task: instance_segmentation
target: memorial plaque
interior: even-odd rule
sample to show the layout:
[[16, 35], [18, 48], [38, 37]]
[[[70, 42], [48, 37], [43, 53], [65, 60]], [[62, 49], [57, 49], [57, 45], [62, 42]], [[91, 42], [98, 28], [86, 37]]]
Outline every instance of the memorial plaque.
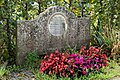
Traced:
[[25, 60], [27, 54], [32, 53], [30, 52], [35, 52], [39, 54], [39, 55], [43, 55], [50, 52], [55, 51], [57, 48], [60, 52], [63, 50], [69, 47], [69, 48], [73, 48], [80, 49], [80, 47], [84, 45], [85, 46], [89, 45], [90, 39], [90, 18], [79, 18], [75, 16], [76, 15], [64, 7], [60, 6], [53, 6], [51, 7], [50, 7], [40, 14], [37, 18], [33, 20], [29, 20], [19, 21], [17, 23], [17, 57], [16, 61], [18, 65], [23, 64]]
[[67, 23], [65, 18], [64, 15], [63, 15], [59, 13], [56, 13], [52, 15], [48, 21], [48, 25], [49, 31], [53, 36], [60, 36], [64, 33], [67, 28]]

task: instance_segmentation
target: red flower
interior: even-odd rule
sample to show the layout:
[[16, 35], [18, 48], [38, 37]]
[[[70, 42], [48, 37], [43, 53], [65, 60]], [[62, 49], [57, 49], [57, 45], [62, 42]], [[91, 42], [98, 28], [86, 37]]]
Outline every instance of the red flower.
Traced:
[[65, 56], [62, 56], [62, 61], [63, 61], [67, 58]]
[[48, 58], [48, 56], [47, 54], [44, 58], [44, 59]]
[[59, 53], [58, 48], [55, 52], [55, 53]]
[[64, 65], [64, 68], [68, 68], [68, 65]]
[[82, 73], [84, 75], [88, 74], [87, 73], [87, 72], [83, 70]]
[[83, 47], [80, 49], [80, 54], [87, 48], [85, 46], [81, 46]]
[[62, 68], [59, 68], [59, 72], [63, 71], [62, 70]]
[[68, 74], [66, 74], [66, 77], [68, 77]]
[[50, 70], [48, 74], [52, 74], [52, 72]]
[[[99, 49], [98, 49], [94, 47], [91, 47], [87, 50], [84, 49], [87, 47], [83, 46], [80, 50], [81, 51], [77, 54], [60, 53], [59, 53], [57, 49], [55, 52], [56, 53], [51, 53], [50, 56], [46, 55], [45, 54], [44, 60], [41, 61], [40, 68], [40, 73], [44, 73], [44, 72], [48, 74], [56, 74], [60, 76], [64, 76], [66, 77], [71, 76], [75, 76], [75, 74], [78, 74], [78, 70], [81, 70], [81, 74], [85, 75], [89, 72], [86, 72], [86, 70], [88, 71], [92, 70], [96, 69], [94, 70], [99, 70], [100, 68], [105, 67], [109, 64], [106, 63], [108, 62], [107, 59], [106, 54], [102, 54], [101, 51], [100, 47]], [[84, 53], [79, 55], [78, 55], [79, 53]]]
[[74, 72], [74, 70], [70, 69], [70, 73], [73, 74]]
[[52, 59], [54, 55], [52, 52], [50, 55], [50, 59]]
[[59, 60], [59, 57], [55, 57], [54, 60], [57, 61]]
[[62, 76], [65, 76], [65, 73], [63, 71]]

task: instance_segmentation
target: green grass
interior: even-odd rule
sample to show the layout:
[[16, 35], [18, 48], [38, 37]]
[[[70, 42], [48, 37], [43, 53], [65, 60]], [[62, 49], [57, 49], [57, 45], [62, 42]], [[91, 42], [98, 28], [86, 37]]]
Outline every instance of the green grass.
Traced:
[[9, 72], [6, 68], [1, 66], [0, 69], [0, 80], [6, 80], [7, 75]]
[[3, 67], [0, 67], [0, 77], [6, 74], [7, 73], [9, 72]]

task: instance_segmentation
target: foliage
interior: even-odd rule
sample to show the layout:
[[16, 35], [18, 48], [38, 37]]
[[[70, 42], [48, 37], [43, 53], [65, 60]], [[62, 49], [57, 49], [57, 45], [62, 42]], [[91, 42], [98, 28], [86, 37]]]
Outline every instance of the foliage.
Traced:
[[81, 48], [79, 53], [72, 54], [64, 53], [59, 53], [57, 49], [55, 53], [51, 53], [49, 57], [47, 54], [44, 58], [44, 59], [41, 63], [40, 67], [40, 71], [41, 73], [52, 74], [56, 74], [56, 75], [61, 77], [62, 76], [67, 77], [74, 76], [78, 75], [76, 76], [86, 75], [92, 71], [97, 71], [95, 70], [99, 71], [99, 69], [100, 69], [107, 66], [107, 58], [105, 54], [102, 54], [101, 50], [94, 47], [90, 47], [89, 50], [85, 50], [85, 47], [83, 47]]
[[7, 72], [6, 68], [2, 67], [0, 67], [0, 77], [5, 76], [3, 75], [8, 74], [8, 70]]
[[9, 66], [8, 65], [6, 69], [10, 72], [19, 72], [23, 67], [24, 66], [19, 66], [14, 64], [14, 65]]
[[16, 54], [16, 49], [15, 51], [16, 47], [16, 27], [17, 23], [15, 17], [13, 13], [14, 13], [14, 6], [13, 1], [10, 1], [4, 0], [1, 6], [0, 7], [0, 50], [1, 54], [0, 55], [0, 59], [2, 59], [4, 61], [8, 60], [9, 62], [9, 64], [13, 64], [15, 60]]
[[[92, 15], [91, 19], [92, 17], [91, 33], [91, 45], [98, 46], [103, 46], [103, 48], [109, 48], [109, 50], [111, 49], [112, 45], [112, 43], [117, 41], [116, 34], [115, 34], [117, 31], [117, 28], [119, 31], [119, 18], [118, 20], [119, 16], [119, 8], [117, 7], [120, 7], [119, 5], [119, 1], [118, 0], [112, 1], [106, 0], [102, 1], [102, 0], [99, 1], [95, 0], [91, 0], [90, 2], [90, 0], [87, 2], [91, 5], [90, 8], [88, 8], [86, 7], [88, 11], [91, 11], [92, 12], [91, 17]], [[116, 31], [114, 31], [115, 29]]]
[[29, 52], [26, 58], [26, 59], [29, 63], [32, 62], [32, 63], [39, 60], [39, 57], [36, 52], [31, 52], [30, 54]]
[[[40, 59], [36, 52], [30, 52], [32, 53], [28, 53], [28, 55], [26, 57], [26, 64], [24, 65], [31, 67], [29, 66], [33, 67], [37, 67], [39, 65], [36, 63], [39, 63], [39, 59]], [[32, 66], [33, 65], [35, 66]]]
[[114, 44], [112, 48], [110, 57], [114, 59], [114, 60], [118, 60], [116, 61], [120, 62], [120, 41], [116, 44]]

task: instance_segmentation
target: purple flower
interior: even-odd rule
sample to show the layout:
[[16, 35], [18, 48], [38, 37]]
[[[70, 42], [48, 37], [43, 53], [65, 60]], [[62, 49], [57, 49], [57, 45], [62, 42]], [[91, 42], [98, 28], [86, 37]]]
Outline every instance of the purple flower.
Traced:
[[77, 68], [79, 67], [75, 65], [75, 68]]
[[95, 66], [97, 70], [99, 70], [99, 66], [97, 64], [93, 65]]
[[95, 58], [97, 59], [94, 61], [99, 62], [99, 58]]
[[80, 64], [80, 62], [79, 61], [75, 61], [74, 64]]
[[79, 61], [79, 60], [76, 56], [75, 61]]
[[81, 68], [86, 69], [87, 69], [87, 66], [84, 66]]
[[89, 58], [88, 57], [87, 62], [90, 63], [91, 59]]
[[89, 65], [87, 65], [87, 68], [91, 68], [91, 66]]
[[84, 59], [82, 56], [80, 56], [79, 60], [82, 64]]
[[90, 66], [93, 67], [93, 64], [91, 62]]

